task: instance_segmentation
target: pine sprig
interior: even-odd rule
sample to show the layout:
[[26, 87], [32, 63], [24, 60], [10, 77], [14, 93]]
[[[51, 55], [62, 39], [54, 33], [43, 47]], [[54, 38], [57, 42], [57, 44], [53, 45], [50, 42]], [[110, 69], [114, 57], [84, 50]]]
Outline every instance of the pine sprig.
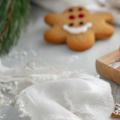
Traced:
[[2, 55], [7, 54], [14, 45], [16, 45], [16, 44], [21, 33], [22, 28], [25, 26], [28, 15], [29, 7], [29, 0], [1, 0], [0, 3], [0, 55]]

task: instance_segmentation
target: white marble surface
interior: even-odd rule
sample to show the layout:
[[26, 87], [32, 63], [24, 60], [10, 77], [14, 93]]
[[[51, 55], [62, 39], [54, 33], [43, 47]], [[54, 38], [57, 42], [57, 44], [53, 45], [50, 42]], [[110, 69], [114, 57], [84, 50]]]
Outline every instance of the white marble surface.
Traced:
[[[38, 8], [35, 7], [31, 14], [30, 22], [27, 29], [23, 34], [17, 46], [13, 48], [13, 49], [10, 54], [16, 55], [8, 61], [7, 56], [3, 58], [2, 59], [3, 64], [4, 64], [7, 66], [18, 66], [22, 63], [23, 65], [26, 61], [30, 61], [32, 58], [31, 59], [31, 54], [34, 54], [36, 57], [36, 59], [40, 60], [41, 63], [46, 63], [49, 67], [52, 66], [59, 67], [63, 69], [67, 69], [81, 71], [85, 71], [91, 74], [95, 75], [97, 74], [96, 72], [95, 63], [96, 59], [105, 54], [114, 50], [118, 48], [120, 44], [120, 27], [116, 27], [116, 30], [113, 36], [109, 40], [97, 41], [95, 45], [90, 49], [84, 52], [74, 52], [68, 49], [69, 48], [65, 45], [61, 45], [57, 46], [48, 44], [44, 41], [43, 36], [43, 34], [47, 27], [44, 23], [43, 20], [43, 16], [47, 14], [48, 11]], [[120, 102], [120, 89], [119, 85], [117, 85], [111, 82], [112, 87], [115, 100], [115, 101]], [[22, 52], [29, 54], [29, 57], [25, 61], [21, 58], [20, 55]], [[3, 119], [1, 120], [5, 120], [7, 119]], [[25, 62], [22, 62], [20, 61], [24, 61]], [[15, 113], [12, 114], [15, 115]], [[13, 119], [14, 118], [10, 119], [13, 120]]]
[[[52, 66], [71, 69], [74, 70], [82, 70], [92, 74], [96, 74], [95, 62], [97, 58], [118, 48], [120, 44], [120, 27], [116, 27], [116, 29], [114, 35], [109, 39], [108, 40], [96, 41], [96, 44], [90, 49], [84, 52], [74, 52], [70, 50], [67, 46], [68, 45], [52, 45], [45, 42], [43, 36], [44, 31], [48, 28], [47, 27], [44, 23], [43, 18], [47, 13], [48, 12], [39, 8], [34, 8], [34, 11], [32, 11], [31, 19], [27, 29], [24, 33], [19, 42], [17, 46], [13, 48], [13, 49], [10, 54], [14, 54], [16, 51], [17, 56], [19, 60], [15, 59], [15, 57], [9, 61], [7, 61], [7, 55], [4, 59], [3, 57], [3, 63], [7, 65], [12, 66], [20, 65], [20, 53], [25, 52], [26, 52], [29, 54], [34, 54], [38, 57], [35, 58], [37, 59], [44, 63], [48, 64], [48, 66]], [[26, 60], [29, 61], [31, 56], [28, 56], [30, 57]]]

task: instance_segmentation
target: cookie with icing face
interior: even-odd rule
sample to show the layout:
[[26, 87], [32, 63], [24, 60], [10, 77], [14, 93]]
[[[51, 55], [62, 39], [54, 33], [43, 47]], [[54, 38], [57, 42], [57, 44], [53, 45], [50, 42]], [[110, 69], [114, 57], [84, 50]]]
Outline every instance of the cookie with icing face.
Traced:
[[62, 12], [64, 13], [52, 13], [45, 16], [45, 21], [51, 28], [45, 32], [44, 36], [46, 41], [50, 43], [57, 44], [61, 44], [65, 43], [69, 46], [68, 47], [75, 51], [83, 51], [90, 48], [94, 45], [95, 41], [98, 40], [105, 39], [111, 37], [114, 31], [114, 27], [111, 24], [113, 19], [111, 14], [109, 13], [102, 12], [98, 13], [92, 13], [83, 7], [72, 7]]

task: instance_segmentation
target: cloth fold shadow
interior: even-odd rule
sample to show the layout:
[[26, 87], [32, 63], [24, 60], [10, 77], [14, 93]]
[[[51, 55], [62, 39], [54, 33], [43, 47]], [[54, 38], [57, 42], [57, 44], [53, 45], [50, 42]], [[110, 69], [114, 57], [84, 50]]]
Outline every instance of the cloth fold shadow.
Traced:
[[27, 88], [27, 89], [23, 90], [19, 96], [17, 101], [17, 105], [20, 106], [24, 107], [24, 110], [30, 115], [32, 120], [102, 120], [109, 120], [114, 107], [113, 97], [112, 97], [110, 85], [106, 82], [98, 78], [91, 76], [87, 74], [82, 74], [78, 76], [80, 77], [75, 78], [71, 78], [61, 79], [49, 82], [38, 83]]

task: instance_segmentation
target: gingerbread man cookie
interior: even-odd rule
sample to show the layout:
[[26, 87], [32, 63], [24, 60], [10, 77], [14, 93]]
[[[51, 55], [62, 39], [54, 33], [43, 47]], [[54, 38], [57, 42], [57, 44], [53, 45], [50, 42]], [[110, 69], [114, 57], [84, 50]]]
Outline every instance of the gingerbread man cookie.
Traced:
[[50, 43], [59, 44], [67, 43], [65, 44], [69, 45], [67, 46], [73, 50], [78, 51], [82, 51], [87, 49], [93, 46], [95, 42], [95, 40], [101, 39], [105, 39], [110, 37], [113, 33], [114, 31], [114, 27], [109, 23], [112, 23], [112, 15], [109, 13], [92, 13], [83, 7], [72, 7], [62, 12], [64, 13], [53, 13], [49, 14], [45, 17], [45, 21], [51, 28], [47, 31], [45, 32], [44, 36], [46, 41]]

